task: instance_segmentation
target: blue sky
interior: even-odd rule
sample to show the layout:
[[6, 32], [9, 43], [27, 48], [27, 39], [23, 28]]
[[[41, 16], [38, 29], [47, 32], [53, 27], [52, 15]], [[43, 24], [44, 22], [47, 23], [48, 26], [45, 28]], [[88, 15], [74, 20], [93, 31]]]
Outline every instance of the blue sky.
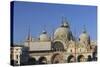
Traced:
[[14, 31], [14, 42], [20, 42], [25, 40], [28, 34], [29, 26], [30, 26], [31, 33], [34, 38], [39, 37], [39, 35], [43, 32], [41, 31], [45, 28], [47, 31], [49, 35], [51, 35], [53, 31], [54, 30], [61, 25], [62, 17], [62, 16], [66, 17], [68, 22], [69, 22], [71, 30], [74, 36], [76, 32], [76, 35], [77, 39], [82, 32], [84, 24], [85, 25], [86, 29], [92, 40], [96, 40], [97, 38], [97, 7], [95, 6], [90, 6], [76, 5], [64, 4], [66, 5], [60, 4], [54, 4], [42, 3], [26, 2], [21, 2], [17, 1], [15, 2], [14, 3], [14, 29], [13, 33]]

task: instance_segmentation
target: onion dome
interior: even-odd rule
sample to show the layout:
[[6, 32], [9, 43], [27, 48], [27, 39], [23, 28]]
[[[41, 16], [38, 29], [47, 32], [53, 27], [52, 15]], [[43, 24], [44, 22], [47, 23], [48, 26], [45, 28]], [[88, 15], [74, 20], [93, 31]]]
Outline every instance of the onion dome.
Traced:
[[50, 40], [49, 36], [48, 36], [46, 31], [43, 31], [39, 38], [40, 38], [40, 41], [49, 41]]
[[70, 30], [70, 28], [68, 22], [65, 20], [63, 20], [61, 26], [56, 29], [54, 33], [54, 39], [61, 39], [66, 40], [70, 40], [70, 37], [72, 34]]
[[86, 31], [85, 27], [82, 33], [79, 37], [79, 40], [84, 43], [87, 43], [85, 42], [90, 43], [90, 37]]

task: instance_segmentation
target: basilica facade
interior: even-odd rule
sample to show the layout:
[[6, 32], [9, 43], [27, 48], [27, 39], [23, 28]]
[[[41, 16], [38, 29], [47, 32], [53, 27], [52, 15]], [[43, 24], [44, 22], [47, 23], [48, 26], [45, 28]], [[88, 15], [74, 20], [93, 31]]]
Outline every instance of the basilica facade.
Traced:
[[77, 38], [73, 35], [71, 29], [70, 31], [70, 26], [68, 22], [69, 21], [63, 20], [61, 25], [55, 30], [52, 36], [49, 36], [47, 31], [45, 30], [40, 34], [39, 38], [33, 38], [31, 34], [29, 33], [28, 37], [27, 38], [24, 43], [24, 46], [27, 47], [28, 47], [29, 55], [29, 61], [28, 59], [29, 64], [48, 64], [63, 63], [79, 62], [93, 61], [96, 61], [97, 59], [97, 45], [96, 41], [91, 40], [90, 35], [89, 36], [88, 31], [85, 30], [87, 29], [83, 29], [83, 31], [80, 35], [79, 38]]

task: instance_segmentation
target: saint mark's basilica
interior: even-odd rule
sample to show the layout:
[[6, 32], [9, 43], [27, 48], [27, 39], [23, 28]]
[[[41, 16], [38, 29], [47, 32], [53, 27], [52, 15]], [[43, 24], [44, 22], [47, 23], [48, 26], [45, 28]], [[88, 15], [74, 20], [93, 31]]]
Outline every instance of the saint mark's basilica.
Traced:
[[[29, 33], [26, 40], [24, 41], [23, 46], [13, 46], [11, 50], [12, 50], [11, 54], [14, 54], [14, 57], [12, 57], [13, 61], [17, 61], [16, 64], [19, 63], [19, 65], [30, 64], [28, 65], [41, 64], [49, 64], [64, 63], [81, 62], [92, 61], [96, 61], [97, 59], [97, 42], [92, 40], [90, 36], [86, 30], [85, 27], [81, 33], [80, 32], [79, 38], [76, 38], [72, 32], [70, 28], [69, 22], [66, 20], [62, 20], [62, 22], [60, 26], [55, 30], [52, 36], [49, 36], [48, 32], [45, 30], [42, 31], [39, 37], [40, 38], [33, 38], [31, 34]], [[25, 54], [24, 51], [21, 49], [18, 50], [22, 50], [18, 53], [14, 53], [13, 49], [14, 50], [16, 50], [17, 52], [18, 48], [16, 47], [20, 47], [22, 48], [26, 47], [27, 52]], [[20, 60], [18, 60], [18, 57], [20, 57]], [[15, 49], [13, 48], [17, 48], [17, 50]], [[26, 54], [28, 55], [23, 55]], [[21, 55], [20, 53], [21, 51]], [[17, 54], [17, 58], [16, 56]], [[22, 59], [21, 57], [22, 55]]]

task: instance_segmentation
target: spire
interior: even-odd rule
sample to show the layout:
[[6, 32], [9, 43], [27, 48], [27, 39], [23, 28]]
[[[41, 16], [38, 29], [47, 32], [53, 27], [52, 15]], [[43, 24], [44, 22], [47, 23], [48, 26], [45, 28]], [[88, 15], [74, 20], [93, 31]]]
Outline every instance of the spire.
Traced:
[[32, 38], [30, 30], [30, 26], [29, 25], [28, 36], [27, 41], [32, 41]]

